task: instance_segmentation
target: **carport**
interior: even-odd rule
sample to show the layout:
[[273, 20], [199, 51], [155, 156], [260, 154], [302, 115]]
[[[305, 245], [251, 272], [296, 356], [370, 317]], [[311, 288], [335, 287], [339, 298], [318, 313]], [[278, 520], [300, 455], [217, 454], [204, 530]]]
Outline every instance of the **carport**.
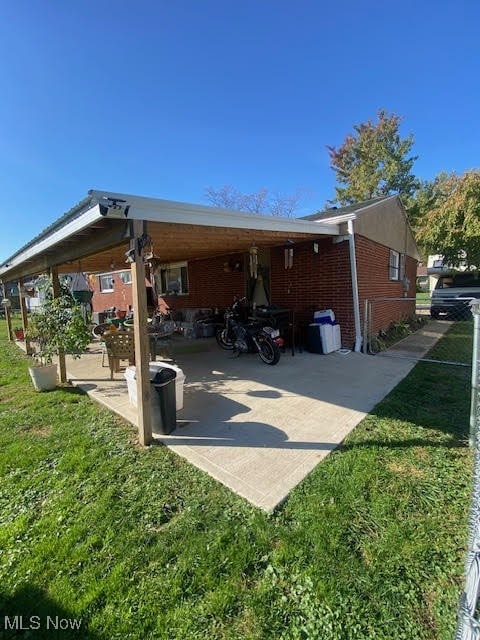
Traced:
[[[49, 272], [56, 284], [59, 274], [81, 271], [94, 273], [108, 271], [113, 260], [118, 264], [129, 263], [132, 272], [135, 348], [137, 366], [138, 416], [139, 441], [146, 446], [152, 441], [150, 417], [150, 388], [148, 372], [148, 341], [146, 333], [147, 313], [144, 254], [152, 245], [160, 252], [159, 259], [164, 263], [182, 261], [245, 252], [254, 244], [260, 248], [282, 246], [288, 240], [294, 243], [311, 239], [339, 236], [339, 225], [250, 214], [204, 206], [109, 192], [91, 190], [84, 199], [0, 265], [0, 279], [3, 283], [18, 282], [20, 293], [22, 279]], [[66, 381], [65, 358], [60, 356], [60, 381]], [[28, 321], [24, 300], [20, 297], [25, 328]]]

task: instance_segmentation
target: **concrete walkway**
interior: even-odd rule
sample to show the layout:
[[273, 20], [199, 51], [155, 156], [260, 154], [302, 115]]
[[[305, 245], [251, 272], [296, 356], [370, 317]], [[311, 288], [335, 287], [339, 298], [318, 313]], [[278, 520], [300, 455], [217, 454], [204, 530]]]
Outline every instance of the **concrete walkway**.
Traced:
[[409, 357], [417, 360], [426, 355], [437, 342], [451, 327], [453, 322], [445, 320], [430, 320], [425, 327], [400, 341], [395, 344], [386, 351], [377, 355], [386, 356]]
[[[383, 358], [356, 353], [320, 355], [307, 353], [283, 354], [278, 365], [272, 367], [262, 363], [257, 355], [244, 355], [234, 359], [229, 352], [221, 351], [211, 339], [191, 341], [195, 353], [178, 354], [177, 359], [186, 376], [183, 410], [177, 413], [177, 429], [170, 435], [157, 435], [156, 439], [258, 507], [271, 510], [285, 499], [290, 491], [326, 456], [330, 453], [365, 416], [408, 373], [415, 363], [406, 359]], [[136, 426], [137, 422], [136, 409], [129, 403], [126, 384], [123, 373], [116, 374], [116, 380], [109, 381], [109, 368], [101, 368], [101, 356], [98, 350], [76, 360], [66, 359], [69, 378], [91, 396]]]

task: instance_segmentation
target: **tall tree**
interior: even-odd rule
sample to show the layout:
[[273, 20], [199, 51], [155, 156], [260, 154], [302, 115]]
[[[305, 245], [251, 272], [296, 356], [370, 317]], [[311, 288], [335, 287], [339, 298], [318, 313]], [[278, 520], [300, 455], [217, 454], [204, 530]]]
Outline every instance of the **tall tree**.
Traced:
[[412, 172], [413, 165], [418, 156], [408, 156], [414, 142], [413, 134], [402, 139], [398, 130], [403, 119], [394, 113], [389, 114], [384, 110], [379, 110], [377, 116], [378, 120], [375, 124], [372, 120], [354, 126], [354, 133], [349, 133], [340, 148], [328, 146], [331, 168], [336, 172], [336, 179], [339, 186], [335, 187], [337, 197], [330, 202], [346, 205], [380, 196], [389, 195], [396, 193], [409, 197], [414, 193], [418, 185], [418, 181]]
[[419, 185], [413, 197], [408, 198], [404, 204], [406, 205], [410, 223], [414, 231], [422, 225], [422, 218], [426, 216], [430, 211], [439, 207], [446, 200], [450, 193], [452, 181], [457, 177], [454, 173], [441, 172], [432, 181], [420, 181]]
[[258, 193], [244, 194], [231, 185], [225, 185], [220, 188], [216, 189], [210, 186], [205, 191], [205, 196], [209, 203], [217, 207], [249, 212], [255, 214], [267, 214], [275, 216], [292, 217], [304, 196], [304, 190], [298, 188], [293, 194], [271, 193], [264, 187]]
[[468, 268], [480, 269], [480, 170], [471, 170], [460, 176], [453, 174], [446, 177], [444, 173], [441, 182], [441, 193], [437, 193], [432, 207], [418, 221], [417, 239], [429, 253], [437, 253], [443, 255], [444, 263], [457, 267], [464, 264]]

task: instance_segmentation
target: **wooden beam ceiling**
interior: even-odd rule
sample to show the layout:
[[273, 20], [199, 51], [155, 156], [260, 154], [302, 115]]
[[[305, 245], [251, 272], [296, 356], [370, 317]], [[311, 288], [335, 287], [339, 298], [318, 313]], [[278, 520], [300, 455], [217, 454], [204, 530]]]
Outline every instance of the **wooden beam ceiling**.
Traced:
[[[147, 222], [147, 232], [152, 238], [154, 253], [163, 263], [200, 259], [222, 255], [247, 252], [252, 243], [262, 247], [282, 246], [288, 239], [298, 242], [319, 237], [312, 234], [266, 230], [256, 230], [227, 227], [215, 227], [199, 225], [156, 222]], [[63, 240], [56, 246], [13, 269], [4, 280], [12, 280], [44, 272], [50, 267], [56, 266], [60, 274], [79, 271], [90, 272], [105, 272], [127, 268], [125, 254], [129, 247], [129, 239], [125, 237], [127, 228], [125, 221], [107, 218]]]

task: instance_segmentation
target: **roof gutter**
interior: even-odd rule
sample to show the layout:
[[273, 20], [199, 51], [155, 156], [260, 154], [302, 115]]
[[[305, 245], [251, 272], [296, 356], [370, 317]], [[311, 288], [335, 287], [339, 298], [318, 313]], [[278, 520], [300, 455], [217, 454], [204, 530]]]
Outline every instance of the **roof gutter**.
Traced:
[[349, 251], [350, 253], [351, 278], [352, 284], [353, 306], [354, 315], [355, 341], [354, 352], [360, 352], [362, 343], [360, 316], [357, 269], [356, 266], [356, 255], [354, 229], [353, 224], [353, 220], [348, 220]]
[[339, 229], [335, 222], [310, 221], [257, 214], [209, 206], [116, 193], [92, 190], [88, 193], [99, 205], [114, 201], [116, 206], [103, 206], [104, 213], [108, 218], [132, 219], [179, 224], [187, 224], [203, 226], [230, 227], [256, 230], [277, 231], [285, 233], [292, 232], [333, 236], [339, 235]]
[[102, 219], [98, 205], [95, 205], [79, 216], [47, 234], [43, 233], [38, 241], [30, 243], [0, 265], [0, 278], [5, 282], [4, 273], [8, 277], [8, 273], [24, 262], [34, 258], [43, 251], [50, 249], [63, 240], [76, 233], [88, 227], [95, 222]]

